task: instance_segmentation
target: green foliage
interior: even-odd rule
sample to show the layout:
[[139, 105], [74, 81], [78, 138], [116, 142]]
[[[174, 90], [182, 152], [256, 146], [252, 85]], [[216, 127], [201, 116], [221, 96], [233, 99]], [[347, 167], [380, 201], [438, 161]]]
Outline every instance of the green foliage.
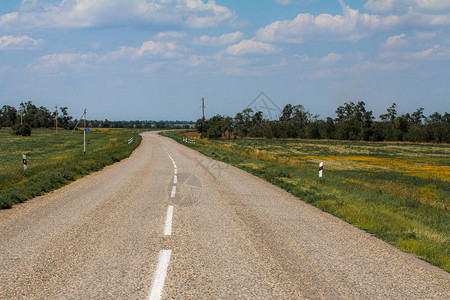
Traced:
[[[7, 130], [3, 129], [0, 133], [0, 163], [0, 208], [9, 208], [14, 205], [56, 189], [70, 182], [129, 156], [136, 147], [140, 144], [141, 138], [137, 133], [129, 130], [93, 130], [88, 133], [87, 140], [87, 154], [83, 156], [83, 134], [62, 130], [56, 136], [53, 131], [37, 129], [33, 136], [25, 138], [7, 135]], [[28, 162], [28, 170], [23, 172], [22, 154], [27, 154]], [[135, 142], [129, 145], [127, 141], [132, 136]]]
[[196, 127], [197, 131], [204, 137], [211, 139], [219, 139], [228, 132], [230, 134], [232, 127], [232, 119], [229, 117], [225, 117], [217, 115], [207, 120], [201, 119], [197, 120]]
[[5, 105], [1, 108], [0, 113], [0, 127], [10, 127], [14, 126], [17, 122], [18, 117], [17, 114], [17, 110], [13, 107], [6, 105]]
[[30, 125], [26, 123], [24, 124], [17, 124], [13, 126], [11, 130], [11, 134], [16, 135], [26, 136], [30, 136], [32, 131]]
[[268, 138], [297, 138], [378, 141], [400, 141], [446, 143], [450, 143], [450, 114], [446, 113], [442, 115], [436, 112], [428, 117], [424, 116], [422, 107], [412, 114], [397, 115], [397, 107], [395, 103], [387, 109], [387, 113], [379, 116], [380, 120], [376, 122], [372, 111], [366, 111], [365, 102], [360, 101], [356, 103], [350, 102], [338, 107], [336, 111], [337, 118], [333, 119], [329, 117], [324, 120], [319, 120], [317, 116], [312, 114], [301, 105], [294, 105], [288, 104], [284, 107], [278, 120], [265, 120], [261, 111], [254, 112], [250, 107], [236, 114], [234, 119], [217, 115], [208, 120], [204, 119], [197, 120], [196, 129], [204, 137], [218, 139], [225, 136], [230, 139], [232, 133], [233, 138], [255, 137]]

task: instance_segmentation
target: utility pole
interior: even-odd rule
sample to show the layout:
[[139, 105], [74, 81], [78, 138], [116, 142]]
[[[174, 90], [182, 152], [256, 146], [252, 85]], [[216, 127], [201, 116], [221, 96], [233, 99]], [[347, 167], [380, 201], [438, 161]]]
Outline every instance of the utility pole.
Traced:
[[55, 109], [55, 124], [56, 134], [58, 134], [58, 120], [57, 122], [58, 116], [58, 110], [57, 110], [58, 108], [56, 104]]
[[86, 153], [86, 108], [84, 111], [84, 156]]
[[205, 120], [205, 101], [203, 96], [202, 99], [202, 119]]
[[23, 102], [21, 102], [21, 127], [23, 123], [22, 124], [23, 116], [23, 111], [24, 107], [23, 106]]

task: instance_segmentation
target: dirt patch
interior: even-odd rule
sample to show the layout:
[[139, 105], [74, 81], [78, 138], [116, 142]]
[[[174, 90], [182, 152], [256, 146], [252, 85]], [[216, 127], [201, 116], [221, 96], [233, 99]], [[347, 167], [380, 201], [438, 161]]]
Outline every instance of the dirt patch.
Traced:
[[200, 133], [196, 132], [187, 132], [183, 134], [186, 136], [191, 137], [200, 138]]

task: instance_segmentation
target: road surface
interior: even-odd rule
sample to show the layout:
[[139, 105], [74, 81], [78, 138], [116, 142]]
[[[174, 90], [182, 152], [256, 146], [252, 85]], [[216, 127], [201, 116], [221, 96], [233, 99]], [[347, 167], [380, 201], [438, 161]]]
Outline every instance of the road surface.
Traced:
[[145, 133], [141, 144], [130, 158], [90, 175], [54, 192], [0, 212], [0, 299], [251, 299], [450, 299], [450, 274], [409, 255], [338, 219], [302, 202], [284, 191], [243, 171], [212, 160], [174, 141], [153, 133]]

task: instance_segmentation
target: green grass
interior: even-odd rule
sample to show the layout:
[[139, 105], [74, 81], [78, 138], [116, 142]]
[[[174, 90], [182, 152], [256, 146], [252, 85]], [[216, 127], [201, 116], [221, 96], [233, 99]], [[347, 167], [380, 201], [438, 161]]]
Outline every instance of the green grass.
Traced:
[[[92, 130], [86, 134], [86, 155], [83, 154], [83, 131], [73, 133], [65, 130], [59, 130], [57, 135], [51, 130], [43, 130], [34, 129], [30, 137], [11, 136], [8, 129], [0, 129], [0, 208], [9, 208], [13, 205], [59, 188], [68, 183], [84, 176], [92, 172], [100, 170], [106, 166], [129, 156], [140, 143], [141, 139], [137, 131], [117, 129]], [[27, 154], [28, 170], [23, 171], [22, 154]], [[131, 145], [127, 142], [132, 136], [135, 140]]]
[[[450, 272], [450, 145], [444, 145], [393, 143], [375, 143], [328, 141], [280, 140], [248, 139], [231, 141], [227, 140], [200, 140], [195, 144], [186, 145], [208, 156], [240, 168], [286, 190], [302, 200], [336, 216], [382, 239], [400, 249], [413, 254]], [[166, 135], [182, 143], [182, 134], [167, 131]], [[318, 178], [318, 165], [320, 161], [324, 161], [324, 178]]]

